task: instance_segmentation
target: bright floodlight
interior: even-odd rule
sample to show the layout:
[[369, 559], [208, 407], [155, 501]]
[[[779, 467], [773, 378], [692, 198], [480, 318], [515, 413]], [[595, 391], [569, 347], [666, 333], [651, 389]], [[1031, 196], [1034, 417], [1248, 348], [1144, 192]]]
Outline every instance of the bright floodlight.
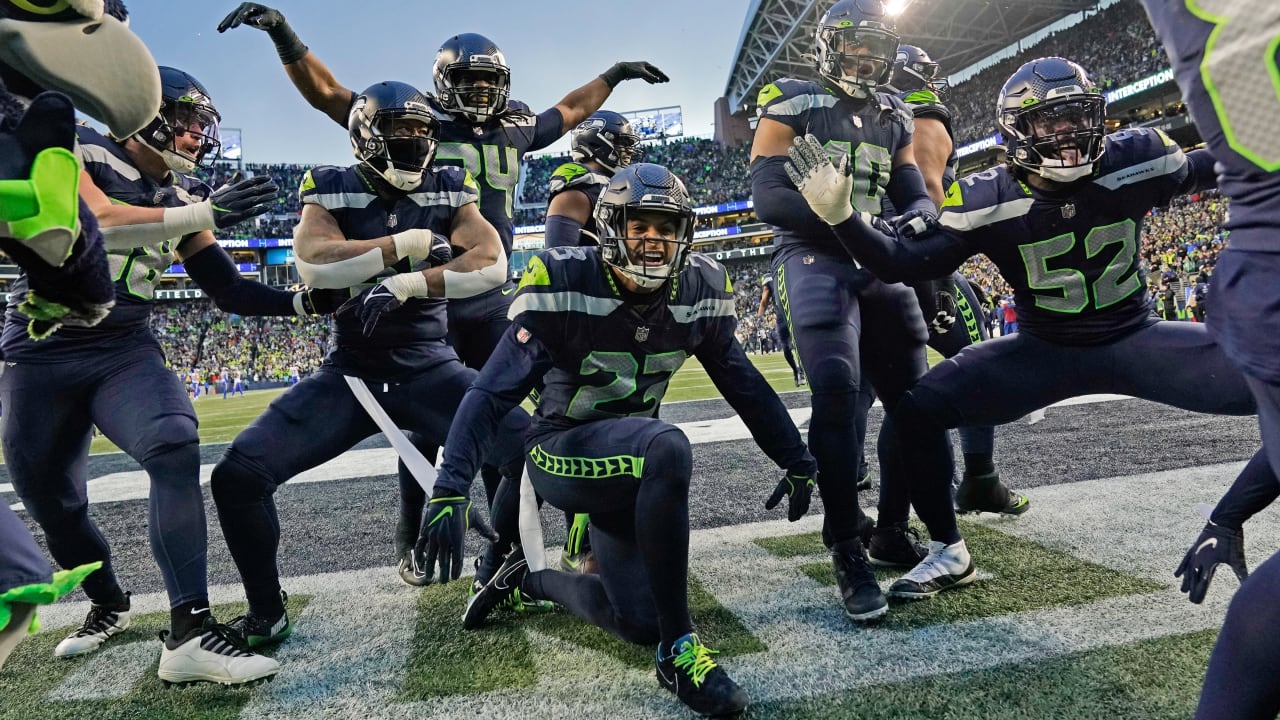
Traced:
[[906, 8], [910, 1], [911, 0], [889, 0], [885, 4], [885, 12], [891, 16], [896, 16], [902, 13]]

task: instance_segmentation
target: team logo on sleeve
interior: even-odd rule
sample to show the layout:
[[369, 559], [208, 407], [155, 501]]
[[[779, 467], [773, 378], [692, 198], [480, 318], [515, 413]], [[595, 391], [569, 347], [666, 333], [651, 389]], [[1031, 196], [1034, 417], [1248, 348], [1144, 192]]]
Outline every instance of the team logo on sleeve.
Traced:
[[645, 342], [648, 338], [651, 330], [646, 326], [641, 326], [636, 328], [634, 338], [636, 342]]
[[517, 330], [516, 335], [517, 341], [523, 344], [528, 342], [532, 334], [525, 328], [522, 327]]

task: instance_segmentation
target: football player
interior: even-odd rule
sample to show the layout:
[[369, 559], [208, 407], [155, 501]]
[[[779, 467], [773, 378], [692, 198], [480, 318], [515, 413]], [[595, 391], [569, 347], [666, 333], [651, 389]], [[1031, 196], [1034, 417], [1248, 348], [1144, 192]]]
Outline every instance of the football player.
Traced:
[[[536, 115], [524, 103], [510, 99], [510, 69], [501, 50], [489, 38], [472, 32], [452, 36], [439, 47], [431, 73], [436, 94], [429, 102], [440, 123], [440, 142], [435, 162], [463, 167], [476, 181], [480, 194], [477, 204], [483, 217], [497, 229], [506, 256], [511, 257], [513, 238], [513, 210], [521, 156], [550, 145], [601, 107], [616, 85], [628, 79], [643, 79], [648, 83], [667, 82], [665, 74], [647, 62], [620, 62], [564, 97], [557, 105]], [[355, 93], [338, 82], [324, 63], [302, 43], [278, 10], [247, 1], [228, 14], [218, 26], [219, 33], [243, 24], [267, 32], [291, 81], [310, 104], [346, 128]], [[505, 284], [488, 292], [448, 302], [449, 340], [465, 365], [479, 370], [507, 327], [507, 307], [514, 288]], [[402, 507], [397, 536], [401, 577], [411, 584], [422, 584], [426, 578], [413, 572], [421, 559], [407, 556], [426, 499], [402, 462], [399, 471]], [[482, 469], [487, 496], [492, 501], [500, 476], [494, 467]], [[416, 442], [427, 458], [435, 458], [437, 450], [415, 437]]]
[[[452, 427], [437, 484], [465, 498], [480, 457], [496, 438], [496, 420], [517, 404], [545, 374], [546, 386], [526, 442], [526, 466], [537, 494], [563, 510], [590, 513], [599, 576], [549, 570], [530, 573], [522, 549], [517, 549], [466, 607], [464, 627], [480, 627], [489, 612], [518, 589], [523, 596], [554, 601], [625, 641], [657, 645], [658, 681], [700, 714], [719, 715], [744, 710], [748, 697], [717, 664], [694, 630], [687, 603], [691, 447], [682, 431], [656, 417], [669, 380], [690, 355], [698, 357], [719, 390], [744, 419], [761, 449], [787, 473], [765, 505], [772, 509], [787, 495], [791, 521], [807, 512], [816, 467], [779, 398], [746, 357], [734, 335], [736, 320], [732, 288], [725, 267], [690, 250], [696, 218], [683, 183], [664, 167], [640, 162], [616, 172], [596, 204], [595, 220], [600, 232], [600, 247], [550, 249], [530, 262], [511, 308], [512, 326], [465, 398]], [[441, 529], [430, 536], [428, 553], [449, 553], [459, 532]]]
[[571, 154], [573, 162], [562, 164], [552, 173], [547, 210], [545, 244], [546, 248], [598, 244], [599, 232], [595, 225], [593, 211], [601, 191], [616, 172], [628, 165], [640, 155], [639, 136], [632, 129], [630, 122], [622, 114], [600, 109], [579, 125], [571, 133]]
[[[950, 87], [937, 64], [918, 46], [900, 44], [888, 90], [893, 92], [911, 108], [915, 119], [915, 154], [931, 198], [940, 208], [947, 190], [955, 181], [958, 164], [951, 128], [952, 116], [943, 99]], [[929, 326], [928, 345], [946, 358], [953, 357], [966, 347], [989, 338], [984, 323], [979, 320], [981, 305], [968, 279], [957, 272], [946, 277], [911, 284]], [[1001, 481], [993, 461], [994, 445], [994, 427], [961, 427], [959, 431], [965, 470], [955, 493], [956, 508], [962, 512], [986, 512], [1020, 514], [1029, 509], [1029, 502], [1024, 495], [1010, 491]], [[890, 216], [897, 214], [887, 206], [883, 214]], [[953, 327], [958, 319], [964, 320], [961, 328]]]
[[[858, 265], [832, 241], [829, 225], [809, 208], [784, 169], [789, 148], [807, 133], [814, 133], [826, 149], [853, 166], [858, 186], [850, 192], [861, 210], [878, 214], [886, 192], [900, 211], [903, 228], [920, 226], [937, 213], [913, 154], [913, 115], [896, 96], [876, 91], [891, 75], [898, 45], [897, 33], [880, 0], [840, 0], [821, 17], [817, 27], [815, 55], [820, 82], [786, 79], [764, 86], [758, 98], [760, 116], [751, 153], [752, 193], [756, 215], [776, 228], [772, 264], [781, 304], [809, 382], [813, 408], [808, 438], [819, 467], [818, 482], [826, 510], [824, 538], [830, 548], [846, 614], [856, 622], [871, 621], [887, 613], [887, 602], [870, 567], [860, 534], [869, 523], [856, 501], [860, 453], [856, 424], [859, 391], [868, 383], [883, 400], [887, 413], [880, 444], [885, 449], [895, 431], [892, 408], [925, 371], [926, 327], [913, 292], [906, 285], [884, 283]], [[925, 554], [906, 532], [908, 487], [898, 457], [881, 452], [882, 493], [876, 531], [869, 540], [871, 555], [886, 563], [913, 566]]]
[[0, 342], [8, 367], [0, 382], [0, 397], [7, 416], [2, 438], [16, 493], [45, 532], [52, 555], [64, 569], [100, 561], [104, 566], [85, 580], [84, 589], [93, 603], [84, 624], [59, 644], [54, 653], [61, 658], [89, 653], [129, 625], [129, 599], [115, 579], [107, 542], [89, 516], [85, 492], [87, 456], [94, 426], [143, 466], [151, 482], [149, 537], [170, 598], [171, 618], [157, 673], [169, 682], [205, 681], [236, 684], [260, 679], [278, 672], [278, 662], [250, 653], [209, 612], [206, 569], [206, 523], [200, 487], [197, 421], [182, 384], [170, 370], [148, 326], [155, 290], [165, 270], [177, 257], [190, 277], [225, 311], [245, 315], [308, 315], [315, 312], [310, 294], [277, 290], [243, 278], [211, 232], [268, 211], [278, 194], [269, 178], [259, 177], [214, 190], [186, 173], [217, 155], [219, 115], [206, 89], [192, 76], [176, 68], [160, 67], [162, 105], [150, 124], [129, 138], [114, 140], [86, 126], [77, 128], [81, 196], [100, 224], [116, 295], [109, 316], [92, 328], [66, 327], [50, 338], [34, 342], [25, 330], [33, 319], [21, 310], [27, 278], [18, 278]]
[[[1280, 476], [1280, 320], [1276, 311], [1280, 272], [1280, 145], [1270, 120], [1280, 108], [1274, 80], [1280, 63], [1276, 42], [1280, 6], [1267, 0], [1176, 2], [1168, 0], [1142, 0], [1173, 64], [1177, 81], [1199, 132], [1219, 165], [1218, 183], [1232, 204], [1224, 229], [1230, 233], [1230, 244], [1215, 265], [1209, 326], [1234, 366], [1242, 370], [1257, 401], [1263, 444], [1274, 477]], [[1273, 718], [1280, 714], [1280, 687], [1272, 680], [1280, 674], [1280, 656], [1272, 630], [1280, 621], [1280, 558], [1280, 554], [1263, 563], [1234, 596], [1223, 630], [1212, 653], [1196, 718]], [[1274, 497], [1275, 488], [1261, 481], [1244, 495]], [[1204, 534], [1191, 549], [1204, 548]], [[1245, 510], [1240, 522], [1259, 506]]]
[[793, 371], [793, 377], [796, 387], [802, 387], [806, 382], [803, 370], [796, 362], [793, 352], [793, 344], [790, 329], [787, 323], [785, 313], [781, 305], [775, 290], [774, 276], [771, 272], [765, 274], [761, 279], [761, 295], [757, 309], [757, 319], [764, 319], [766, 307], [772, 302], [775, 311], [776, 325], [784, 358]]
[[[42, 297], [66, 306], [68, 312], [30, 329], [43, 336], [61, 322], [91, 324], [104, 318], [113, 300], [101, 235], [93, 215], [78, 199], [78, 168], [74, 155], [75, 105], [125, 137], [149, 124], [160, 101], [159, 80], [152, 57], [141, 41], [126, 28], [127, 10], [119, 0], [69, 3], [59, 12], [43, 13], [27, 3], [0, 2], [0, 30], [6, 41], [0, 44], [0, 178], [5, 179], [0, 194], [0, 246], [23, 267], [34, 290], [27, 297]], [[89, 573], [101, 566], [97, 563], [55, 573], [21, 519], [5, 504], [0, 502], [0, 667], [21, 639], [35, 628], [36, 606], [50, 603], [70, 591]], [[42, 249], [70, 251], [69, 258], [53, 251], [50, 262], [22, 245], [36, 238], [61, 235]], [[59, 212], [47, 215], [30, 201], [37, 194], [46, 207], [57, 206]], [[103, 73], [101, 58], [110, 55], [113, 67]]]
[[[462, 168], [432, 165], [440, 130], [427, 98], [408, 84], [387, 81], [372, 86], [357, 97], [350, 114], [349, 137], [358, 164], [345, 168], [321, 166], [306, 173], [298, 190], [304, 207], [293, 237], [299, 274], [311, 287], [364, 290], [335, 315], [334, 341], [320, 368], [273, 401], [257, 419], [237, 436], [213, 470], [211, 485], [224, 535], [245, 587], [250, 612], [236, 625], [251, 646], [281, 641], [292, 632], [276, 563], [279, 529], [273, 498], [276, 489], [295, 475], [334, 458], [379, 430], [343, 379], [356, 377], [369, 388], [395, 425], [434, 443], [442, 443], [457, 405], [477, 372], [463, 366], [446, 340], [445, 299], [471, 297], [502, 285], [508, 274], [498, 234], [476, 208], [476, 181]], [[488, 457], [517, 462], [529, 415], [517, 407], [502, 419], [503, 440]], [[450, 497], [434, 506], [464, 515], [464, 524], [477, 516], [466, 499]], [[459, 562], [442, 567], [440, 581], [459, 576]], [[430, 568], [414, 568], [417, 574], [429, 577]], [[454, 258], [451, 245], [464, 251]]]
[[[950, 496], [950, 447], [933, 433], [942, 428], [1005, 423], [1061, 400], [1088, 393], [1117, 393], [1205, 413], [1249, 415], [1257, 411], [1244, 380], [1201, 324], [1156, 320], [1152, 315], [1138, 252], [1141, 222], [1152, 207], [1167, 205], [1175, 196], [1214, 186], [1213, 158], [1204, 150], [1186, 154], [1159, 130], [1144, 128], [1104, 135], [1105, 99], [1078, 64], [1053, 56], [1024, 63], [1005, 83], [999, 95], [997, 123], [1008, 142], [1008, 164], [961, 179], [948, 190], [938, 230], [907, 239], [868, 213], [856, 213], [848, 199], [851, 179], [832, 163], [812, 136], [792, 149], [789, 172], [814, 210], [832, 226], [836, 240], [881, 278], [911, 280], [945, 276], [975, 253], [987, 254], [1012, 288], [1019, 307], [1019, 332], [974, 345], [931, 370], [899, 403], [897, 421], [904, 444], [896, 449], [912, 467], [912, 503], [932, 536], [928, 557], [889, 588], [890, 596], [921, 599], [974, 580], [969, 553], [954, 551], [961, 541]], [[1263, 472], [1266, 464], [1250, 462], [1245, 472]]]

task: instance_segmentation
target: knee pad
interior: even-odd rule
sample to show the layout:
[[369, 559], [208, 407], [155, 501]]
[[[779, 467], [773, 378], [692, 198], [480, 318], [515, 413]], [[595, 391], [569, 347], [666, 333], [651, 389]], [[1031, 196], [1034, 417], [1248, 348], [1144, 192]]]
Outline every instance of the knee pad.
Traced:
[[199, 481], [200, 458], [198, 442], [194, 440], [185, 444], [160, 449], [141, 462], [143, 468], [151, 478], [153, 483], [159, 482], [176, 486], [190, 483], [192, 487], [198, 487]]
[[229, 447], [213, 470], [211, 480], [211, 491], [216, 504], [221, 507], [254, 502], [274, 494], [278, 484], [268, 471]]
[[805, 360], [805, 369], [812, 392], [816, 395], [821, 393], [847, 392], [854, 393], [858, 392], [860, 372], [855, 363], [856, 353], [851, 348], [843, 352], [833, 352], [823, 353], [818, 357]]
[[692, 450], [687, 437], [676, 427], [669, 427], [655, 434], [645, 450], [643, 478], [661, 478], [669, 482], [678, 482], [688, 486], [692, 472]]
[[199, 438], [195, 419], [185, 415], [172, 414], [165, 416], [153, 425], [132, 450], [134, 455], [144, 466], [153, 458], [187, 446], [198, 446]]

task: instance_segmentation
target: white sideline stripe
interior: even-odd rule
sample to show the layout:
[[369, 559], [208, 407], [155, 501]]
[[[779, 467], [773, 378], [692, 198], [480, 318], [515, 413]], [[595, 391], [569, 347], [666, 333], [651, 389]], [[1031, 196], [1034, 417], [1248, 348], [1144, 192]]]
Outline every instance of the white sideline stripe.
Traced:
[[[395, 474], [397, 455], [389, 448], [349, 451], [329, 462], [300, 474], [288, 482], [286, 486], [301, 484], [363, 478], [375, 474]], [[145, 499], [149, 496], [149, 480], [144, 471], [137, 470], [109, 474], [90, 480], [87, 490], [90, 504]], [[750, 433], [737, 415], [727, 418], [681, 423], [677, 424], [694, 444], [750, 439]], [[1049, 407], [1056, 407], [1130, 399], [1121, 395], [1086, 395], [1061, 402]], [[790, 409], [789, 413], [796, 425], [805, 426], [811, 414], [811, 407]], [[213, 464], [205, 464], [200, 468], [200, 485], [209, 484]], [[14, 493], [12, 484], [0, 483], [0, 492]], [[9, 505], [15, 511], [24, 509], [19, 501]]]
[[[822, 556], [779, 559], [750, 542], [754, 539], [819, 530], [822, 516], [811, 516], [791, 525], [781, 520], [695, 531], [691, 535], [691, 572], [770, 650], [723, 660], [726, 670], [760, 702], [806, 698], [907, 679], [1031, 661], [1219, 626], [1237, 582], [1230, 572], [1219, 572], [1203, 606], [1191, 605], [1179, 591], [1171, 572], [1204, 523], [1195, 504], [1221, 495], [1244, 463], [1231, 463], [1036, 488], [1031, 492], [1034, 511], [1018, 518], [988, 518], [979, 522], [1091, 561], [1165, 583], [1168, 588], [1152, 593], [905, 631], [855, 628], [842, 614], [835, 589], [815, 583], [797, 568]], [[650, 668], [632, 669], [605, 655], [530, 631], [528, 636], [540, 677], [534, 687], [399, 703], [394, 700], [411, 651], [417, 593], [402, 584], [389, 567], [283, 579], [288, 591], [313, 597], [295, 622], [294, 637], [277, 652], [285, 669], [274, 683], [255, 690], [241, 718], [325, 716], [446, 718], [527, 714], [534, 709], [539, 717], [601, 716], [652, 718], [684, 714], [674, 699], [657, 687]], [[1256, 564], [1280, 546], [1280, 515], [1264, 512], [1250, 521], [1246, 555]], [[46, 632], [78, 623], [88, 608], [84, 601], [59, 603], [42, 611]], [[133, 596], [135, 612], [163, 611], [168, 605], [163, 592]], [[214, 603], [242, 598], [238, 585], [210, 588]]]

